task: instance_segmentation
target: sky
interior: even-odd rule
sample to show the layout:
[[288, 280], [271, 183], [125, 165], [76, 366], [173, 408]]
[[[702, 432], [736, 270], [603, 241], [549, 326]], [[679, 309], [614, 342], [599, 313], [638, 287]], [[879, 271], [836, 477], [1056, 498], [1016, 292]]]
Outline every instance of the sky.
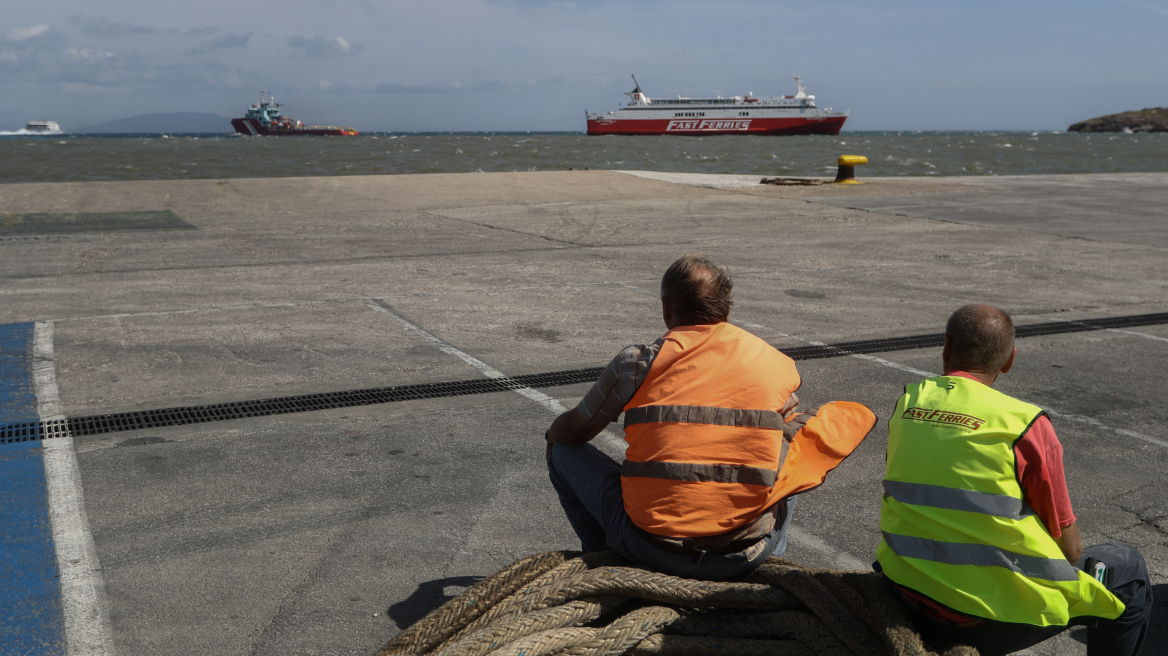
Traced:
[[1121, 111], [1168, 106], [1168, 0], [852, 1], [707, 0], [552, 2], [537, 0], [202, 0], [195, 2], [124, 0], [41, 0], [4, 3], [0, 17], [0, 130], [17, 129], [30, 119], [56, 120], [67, 130], [152, 112], [206, 112], [239, 117], [265, 88], [283, 104], [284, 114], [308, 123], [336, 123], [367, 131], [585, 130], [584, 111], [613, 111], [626, 102], [634, 74], [649, 97], [755, 95], [762, 97], [795, 93], [792, 75], [798, 73], [821, 107], [851, 111], [845, 130], [1063, 130], [1074, 122]]

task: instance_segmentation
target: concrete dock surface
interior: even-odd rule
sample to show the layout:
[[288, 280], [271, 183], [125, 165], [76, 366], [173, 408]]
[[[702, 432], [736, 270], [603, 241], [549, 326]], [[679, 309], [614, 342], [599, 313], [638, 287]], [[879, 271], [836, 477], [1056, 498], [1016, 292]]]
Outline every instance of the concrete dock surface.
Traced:
[[[925, 179], [863, 179], [867, 184], [790, 187], [757, 184], [759, 177], [611, 171], [568, 171], [354, 177], [0, 185], [0, 325], [36, 324], [40, 361], [54, 365], [59, 414], [74, 417], [604, 366], [625, 345], [652, 342], [664, 332], [657, 295], [661, 273], [679, 255], [697, 251], [732, 269], [735, 285], [733, 320], [780, 348], [941, 332], [948, 314], [964, 303], [989, 303], [1009, 311], [1018, 325], [1168, 312], [1168, 173]], [[79, 621], [107, 654], [372, 654], [395, 634], [481, 577], [536, 551], [579, 548], [546, 477], [542, 434], [559, 408], [573, 406], [589, 386], [578, 383], [529, 393], [495, 392], [72, 437], [83, 502], [73, 529], [92, 539], [97, 614]], [[1168, 636], [1168, 324], [1019, 338], [1017, 364], [996, 388], [1049, 410], [1063, 444], [1069, 491], [1086, 544], [1120, 540], [1137, 546], [1147, 559], [1158, 602], [1146, 653], [1161, 653]], [[876, 429], [821, 488], [800, 497], [787, 558], [814, 567], [867, 568], [875, 557], [888, 414], [905, 384], [941, 372], [940, 347], [799, 361], [804, 406], [842, 399], [866, 403], [881, 417]], [[1085, 654], [1082, 628], [1028, 650], [1034, 654]], [[622, 429], [614, 424], [604, 448], [616, 454]], [[39, 231], [33, 214], [52, 217], [58, 227]]]

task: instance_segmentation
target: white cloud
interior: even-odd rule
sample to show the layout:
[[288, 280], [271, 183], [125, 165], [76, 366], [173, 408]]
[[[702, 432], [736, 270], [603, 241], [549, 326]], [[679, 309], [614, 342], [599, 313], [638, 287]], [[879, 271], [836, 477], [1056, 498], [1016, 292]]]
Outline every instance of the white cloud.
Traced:
[[118, 54], [111, 51], [101, 51], [82, 48], [68, 48], [65, 53], [65, 62], [83, 62], [90, 63], [94, 62], [107, 63], [118, 58]]
[[70, 82], [61, 85], [61, 89], [67, 93], [73, 95], [92, 95], [106, 93], [112, 91], [109, 87], [79, 82]]
[[560, 89], [566, 87], [566, 81], [559, 76], [541, 80], [529, 79], [516, 82], [494, 80], [465, 84], [456, 80], [448, 83], [436, 85], [410, 85], [383, 83], [361, 91], [368, 93], [385, 94], [463, 94], [486, 93], [509, 94], [537, 92]]
[[250, 40], [254, 33], [249, 32], [245, 34], [224, 34], [214, 38], [191, 50], [188, 54], [210, 53], [221, 50], [236, 49], [247, 49]]
[[158, 28], [115, 22], [106, 17], [96, 17], [79, 15], [69, 16], [69, 21], [79, 29], [84, 35], [106, 37], [115, 36], [146, 35], [159, 33]]
[[293, 36], [284, 40], [288, 46], [305, 57], [312, 58], [325, 58], [353, 56], [364, 50], [364, 46], [359, 43], [350, 41], [343, 37], [328, 38], [320, 36], [311, 38], [299, 36]]
[[13, 42], [23, 42], [47, 34], [51, 28], [49, 24], [39, 24], [27, 27], [13, 28], [8, 31], [8, 39]]

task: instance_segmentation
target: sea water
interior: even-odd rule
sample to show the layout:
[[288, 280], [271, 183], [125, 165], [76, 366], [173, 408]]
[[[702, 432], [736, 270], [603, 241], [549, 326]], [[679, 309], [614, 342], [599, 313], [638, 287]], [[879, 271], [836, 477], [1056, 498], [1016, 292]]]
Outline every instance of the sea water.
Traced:
[[826, 177], [834, 175], [838, 155], [866, 155], [869, 164], [857, 169], [858, 177], [1013, 175], [1168, 171], [1168, 133], [1102, 134], [1027, 131], [1023, 132], [845, 132], [838, 136], [771, 137], [734, 135], [703, 137], [655, 136], [589, 136], [577, 133], [375, 133], [352, 137], [244, 137], [232, 135], [67, 135], [0, 137], [0, 183], [405, 174], [602, 169]]

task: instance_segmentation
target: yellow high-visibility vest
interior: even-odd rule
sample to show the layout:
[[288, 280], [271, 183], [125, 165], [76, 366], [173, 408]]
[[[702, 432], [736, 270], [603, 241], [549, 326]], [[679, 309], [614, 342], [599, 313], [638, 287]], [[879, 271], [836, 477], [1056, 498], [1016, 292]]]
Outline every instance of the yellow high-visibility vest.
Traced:
[[1044, 412], [1037, 407], [1012, 398], [974, 380], [958, 376], [940, 376], [907, 386], [891, 417], [880, 525], [882, 534], [876, 557], [888, 578], [963, 613], [982, 618], [1039, 626], [1066, 625], [1073, 617], [1092, 616], [1113, 619], [1122, 614], [1125, 606], [1100, 583], [1068, 562], [1038, 516], [1024, 503], [1021, 485], [1016, 475], [1014, 445]]

